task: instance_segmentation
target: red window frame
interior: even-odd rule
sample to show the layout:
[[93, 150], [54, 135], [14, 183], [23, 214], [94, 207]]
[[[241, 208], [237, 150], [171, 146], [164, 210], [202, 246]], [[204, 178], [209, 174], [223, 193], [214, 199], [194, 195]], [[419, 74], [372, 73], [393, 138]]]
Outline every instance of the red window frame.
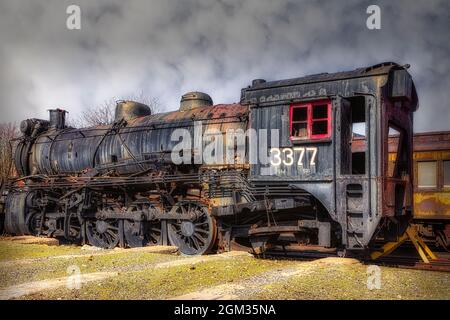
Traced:
[[[317, 101], [304, 103], [298, 103], [290, 105], [290, 140], [293, 141], [314, 140], [327, 139], [331, 137], [331, 100], [321, 100]], [[307, 123], [307, 135], [303, 137], [295, 136], [292, 135], [293, 123]], [[313, 107], [325, 105], [327, 106], [327, 118], [321, 118], [313, 119]], [[320, 121], [327, 121], [327, 132], [323, 134], [313, 134], [313, 124]], [[297, 121], [293, 121], [293, 111], [298, 108], [307, 108], [307, 116], [306, 120]]]

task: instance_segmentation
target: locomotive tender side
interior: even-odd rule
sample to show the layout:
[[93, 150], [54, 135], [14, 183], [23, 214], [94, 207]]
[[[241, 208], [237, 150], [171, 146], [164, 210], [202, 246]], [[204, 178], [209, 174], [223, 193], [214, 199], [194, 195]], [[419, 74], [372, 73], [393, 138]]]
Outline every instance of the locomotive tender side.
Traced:
[[[54, 110], [50, 121], [31, 119], [24, 122], [24, 133], [16, 150], [16, 166], [22, 177], [12, 181], [6, 203], [6, 231], [15, 234], [29, 233], [63, 237], [103, 247], [134, 246], [172, 243], [184, 254], [201, 254], [213, 251], [230, 250], [234, 244], [251, 245], [257, 253], [275, 245], [308, 246], [365, 252], [402, 234], [411, 219], [410, 200], [412, 196], [412, 118], [418, 102], [413, 82], [405, 67], [390, 62], [371, 67], [333, 74], [322, 74], [294, 79], [270, 82], [258, 79], [242, 90], [240, 104], [214, 105], [208, 95], [196, 92], [183, 96], [180, 111], [151, 115], [146, 106], [130, 101], [119, 102], [114, 125], [83, 129], [65, 128], [63, 110]], [[213, 153], [234, 151], [231, 161], [194, 161], [213, 144], [217, 146]], [[387, 141], [390, 133], [399, 134], [398, 161], [389, 170]], [[246, 133], [239, 146], [233, 146], [234, 136], [227, 136], [229, 129]], [[351, 143], [355, 135], [362, 136], [357, 147]], [[174, 153], [180, 158], [193, 161], [174, 163]], [[187, 135], [175, 135], [178, 129], [187, 129]]]

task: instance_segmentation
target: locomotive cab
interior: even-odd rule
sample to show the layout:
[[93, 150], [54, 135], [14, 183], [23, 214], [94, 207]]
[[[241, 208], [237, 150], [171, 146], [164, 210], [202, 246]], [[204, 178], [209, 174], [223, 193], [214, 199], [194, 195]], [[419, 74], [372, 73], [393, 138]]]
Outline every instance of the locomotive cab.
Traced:
[[[302, 205], [294, 204], [279, 221], [258, 225], [252, 233], [255, 237], [254, 244], [267, 246], [268, 241], [282, 239], [276, 235], [293, 234], [299, 244], [313, 244], [325, 247], [335, 247], [347, 250], [362, 250], [376, 245], [377, 240], [389, 241], [404, 233], [411, 217], [412, 181], [412, 139], [413, 113], [417, 108], [417, 94], [407, 68], [393, 63], [385, 63], [371, 67], [333, 74], [320, 74], [301, 78], [270, 82], [258, 82], [242, 90], [242, 104], [250, 106], [251, 112], [250, 127], [271, 132], [267, 150], [271, 160], [265, 164], [259, 163], [251, 164], [250, 177], [255, 184], [265, 186], [267, 194], [282, 199], [286, 195], [277, 195], [276, 190], [282, 187], [290, 190], [293, 199], [303, 199]], [[387, 142], [390, 135], [397, 135], [401, 141], [398, 146], [395, 163], [389, 166]], [[279, 229], [279, 224], [284, 224], [284, 229]]]

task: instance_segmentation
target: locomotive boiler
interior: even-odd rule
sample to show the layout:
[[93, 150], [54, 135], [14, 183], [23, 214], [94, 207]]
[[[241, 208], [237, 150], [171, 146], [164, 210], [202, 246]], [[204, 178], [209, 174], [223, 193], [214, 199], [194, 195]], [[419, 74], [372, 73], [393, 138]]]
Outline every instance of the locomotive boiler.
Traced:
[[[255, 252], [263, 252], [271, 246], [318, 248], [364, 254], [403, 234], [411, 218], [412, 180], [412, 144], [413, 114], [418, 105], [416, 90], [407, 66], [390, 63], [383, 63], [375, 66], [331, 74], [326, 73], [279, 81], [254, 80], [250, 86], [242, 89], [240, 103], [214, 105], [210, 95], [198, 92], [191, 92], [182, 96], [179, 111], [153, 114], [148, 106], [134, 101], [118, 101], [114, 124], [81, 129], [68, 127], [65, 122], [65, 110], [50, 110], [50, 120], [30, 119], [21, 122], [22, 136], [18, 139], [14, 159], [19, 176], [8, 183], [4, 203], [5, 232], [12, 234], [30, 234], [52, 236], [105, 248], [142, 246], [152, 244], [171, 244], [178, 247], [180, 252], [190, 255], [229, 250], [235, 245], [252, 247]], [[395, 164], [388, 163], [388, 137], [395, 135], [398, 139]], [[357, 149], [352, 143], [354, 136], [359, 136]]]

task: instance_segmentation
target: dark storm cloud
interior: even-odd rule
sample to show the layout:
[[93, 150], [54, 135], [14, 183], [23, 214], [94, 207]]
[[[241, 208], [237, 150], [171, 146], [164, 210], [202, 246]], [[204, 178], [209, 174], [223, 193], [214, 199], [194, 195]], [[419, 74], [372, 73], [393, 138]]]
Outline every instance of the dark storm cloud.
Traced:
[[[213, 1], [190, 0], [180, 1], [85, 1], [3, 0], [0, 5], [0, 94], [2, 101], [0, 121], [15, 121], [27, 117], [46, 117], [46, 108], [63, 107], [75, 114], [84, 108], [95, 106], [112, 97], [120, 98], [142, 92], [149, 96], [159, 97], [169, 111], [177, 108], [181, 94], [190, 90], [201, 90], [211, 94], [216, 103], [239, 101], [240, 89], [250, 83], [253, 78], [279, 79], [312, 73], [340, 71], [387, 61], [409, 63], [418, 88], [421, 106], [416, 116], [416, 131], [450, 129], [450, 116], [448, 99], [450, 86], [450, 44], [448, 40], [450, 25], [450, 6], [448, 1], [345, 1], [273, 1], [269, 0]], [[79, 4], [82, 11], [82, 28], [79, 32], [66, 30], [66, 7], [71, 4]], [[372, 32], [366, 28], [366, 9], [369, 4], [379, 4], [382, 10], [382, 30]]]

